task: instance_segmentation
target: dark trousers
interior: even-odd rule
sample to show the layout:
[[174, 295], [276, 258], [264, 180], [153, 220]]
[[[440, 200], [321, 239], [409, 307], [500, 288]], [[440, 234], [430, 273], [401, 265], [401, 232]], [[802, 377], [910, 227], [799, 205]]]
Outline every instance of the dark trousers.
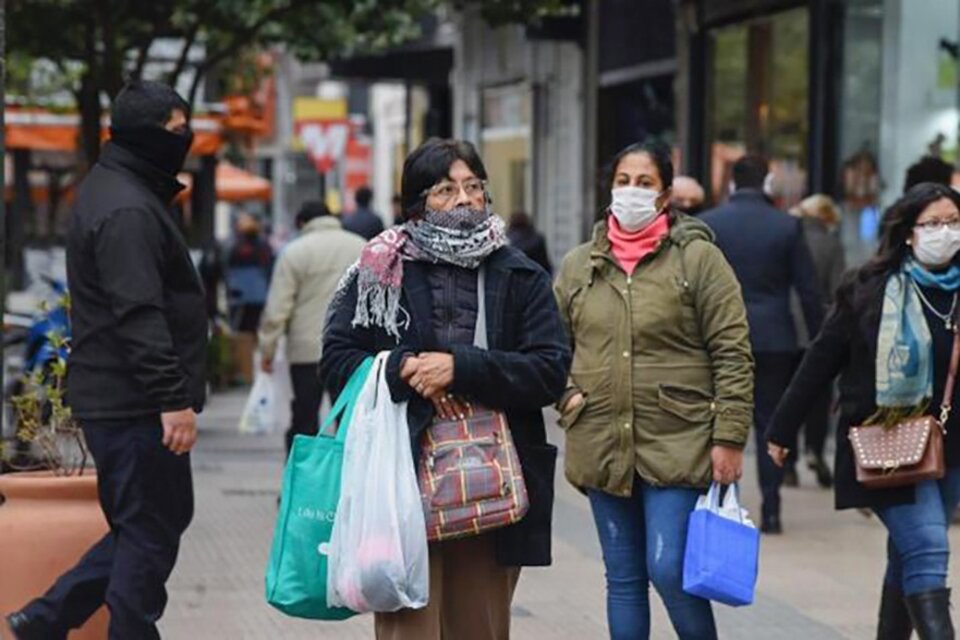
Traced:
[[291, 424], [286, 433], [286, 450], [289, 455], [294, 436], [298, 434], [307, 435], [316, 435], [319, 427], [319, 412], [323, 395], [323, 388], [319, 378], [318, 363], [308, 364], [290, 364], [290, 371], [293, 396], [291, 404]]
[[82, 423], [83, 432], [97, 467], [99, 500], [111, 531], [87, 552], [75, 567], [59, 578], [46, 594], [30, 603], [22, 611], [30, 621], [24, 640], [65, 640], [69, 630], [80, 626], [106, 602], [110, 612], [109, 640], [148, 640], [160, 638], [156, 625], [167, 603], [165, 584], [175, 565], [181, 537], [193, 516], [193, 489], [189, 455], [177, 456], [164, 447], [159, 416], [129, 420], [87, 421]]
[[783, 479], [783, 469], [776, 466], [768, 455], [765, 434], [771, 416], [789, 384], [793, 374], [796, 362], [796, 354], [791, 352], [755, 352], [754, 403], [754, 428], [757, 450], [756, 454], [762, 499], [762, 514], [764, 519], [780, 515], [780, 489]]

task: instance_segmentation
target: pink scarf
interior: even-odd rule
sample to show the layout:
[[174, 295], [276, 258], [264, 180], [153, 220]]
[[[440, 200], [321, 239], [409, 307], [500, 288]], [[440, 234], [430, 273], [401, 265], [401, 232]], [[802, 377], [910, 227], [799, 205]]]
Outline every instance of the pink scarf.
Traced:
[[647, 227], [637, 232], [629, 232], [622, 229], [615, 216], [608, 216], [608, 238], [611, 242], [613, 255], [628, 275], [632, 275], [636, 267], [643, 258], [658, 248], [661, 242], [669, 234], [669, 222], [667, 214], [661, 214], [654, 222]]

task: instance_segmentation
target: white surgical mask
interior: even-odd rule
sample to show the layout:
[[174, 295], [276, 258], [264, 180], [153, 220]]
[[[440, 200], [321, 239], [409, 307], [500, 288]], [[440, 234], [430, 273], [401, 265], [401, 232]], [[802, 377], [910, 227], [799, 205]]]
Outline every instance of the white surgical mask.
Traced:
[[659, 213], [656, 202], [661, 192], [641, 187], [625, 186], [612, 189], [612, 201], [609, 209], [624, 230], [630, 232], [638, 232], [653, 223]]
[[944, 226], [934, 229], [925, 229], [921, 227], [916, 229], [916, 241], [913, 247], [914, 256], [922, 264], [928, 266], [937, 266], [950, 263], [960, 249], [960, 230], [954, 230]]

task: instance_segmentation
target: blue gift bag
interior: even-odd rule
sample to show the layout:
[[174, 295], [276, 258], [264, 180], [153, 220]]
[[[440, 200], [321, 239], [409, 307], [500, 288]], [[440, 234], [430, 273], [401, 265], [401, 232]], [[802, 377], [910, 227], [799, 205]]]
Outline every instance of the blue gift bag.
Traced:
[[740, 508], [736, 483], [730, 486], [722, 508], [719, 499], [719, 485], [713, 483], [703, 504], [699, 504], [689, 517], [684, 563], [683, 590], [690, 594], [732, 606], [741, 606], [753, 603], [758, 570], [759, 548], [759, 531], [743, 519], [743, 512]]

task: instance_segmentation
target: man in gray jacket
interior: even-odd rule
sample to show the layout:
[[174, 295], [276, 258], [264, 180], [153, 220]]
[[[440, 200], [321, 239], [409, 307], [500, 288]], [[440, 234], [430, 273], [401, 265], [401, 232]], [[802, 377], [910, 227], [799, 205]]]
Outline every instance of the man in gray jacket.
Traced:
[[260, 323], [259, 338], [263, 371], [272, 374], [279, 341], [285, 334], [287, 339], [286, 352], [289, 361], [293, 393], [291, 425], [285, 436], [288, 454], [295, 434], [316, 434], [318, 426], [318, 415], [323, 393], [317, 370], [321, 352], [321, 338], [327, 310], [342, 275], [358, 258], [365, 243], [362, 238], [341, 228], [341, 224], [321, 201], [305, 203], [295, 219], [301, 235], [283, 250], [274, 269], [267, 303]]

